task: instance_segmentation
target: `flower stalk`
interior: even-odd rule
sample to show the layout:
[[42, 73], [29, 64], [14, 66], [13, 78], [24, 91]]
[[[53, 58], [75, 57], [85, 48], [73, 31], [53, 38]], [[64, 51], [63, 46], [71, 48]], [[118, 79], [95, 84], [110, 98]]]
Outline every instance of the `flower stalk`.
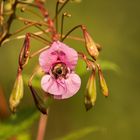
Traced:
[[48, 115], [45, 115], [41, 113], [40, 116], [40, 118], [38, 128], [37, 136], [36, 140], [44, 140], [45, 132], [47, 124], [48, 119]]

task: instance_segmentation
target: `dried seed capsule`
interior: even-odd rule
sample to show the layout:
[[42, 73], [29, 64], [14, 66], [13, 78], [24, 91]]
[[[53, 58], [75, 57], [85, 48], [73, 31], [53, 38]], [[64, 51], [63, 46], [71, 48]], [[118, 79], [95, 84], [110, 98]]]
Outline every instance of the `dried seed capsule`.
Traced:
[[99, 77], [100, 85], [103, 95], [107, 97], [109, 94], [107, 85], [105, 80], [101, 69], [99, 65], [98, 66], [98, 73]]
[[16, 79], [12, 92], [10, 96], [9, 102], [11, 111], [14, 112], [16, 111], [16, 108], [20, 102], [21, 98], [22, 100], [24, 88], [23, 87], [23, 79], [21, 73], [22, 72], [19, 72]]
[[96, 60], [99, 54], [99, 52], [95, 42], [93, 40], [89, 33], [87, 31], [85, 27], [86, 26], [82, 26], [82, 28], [85, 40], [86, 46], [86, 48], [90, 56], [95, 60]]
[[94, 70], [89, 78], [86, 89], [85, 98], [85, 106], [87, 111], [93, 107], [91, 106], [94, 106], [96, 99], [96, 83], [95, 74], [95, 70]]

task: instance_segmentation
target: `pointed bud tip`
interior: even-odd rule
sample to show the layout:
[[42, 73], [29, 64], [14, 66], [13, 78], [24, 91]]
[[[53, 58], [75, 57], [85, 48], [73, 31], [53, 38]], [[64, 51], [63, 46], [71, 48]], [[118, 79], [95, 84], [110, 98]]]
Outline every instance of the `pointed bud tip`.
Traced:
[[109, 95], [109, 93], [104, 93], [105, 98], [107, 98]]
[[45, 108], [40, 108], [39, 110], [42, 114], [47, 115], [48, 113], [47, 114], [47, 109]]
[[10, 106], [10, 111], [14, 114], [15, 114], [17, 110], [16, 111], [16, 107]]
[[89, 111], [94, 105], [91, 103], [87, 104], [85, 104], [86, 111]]

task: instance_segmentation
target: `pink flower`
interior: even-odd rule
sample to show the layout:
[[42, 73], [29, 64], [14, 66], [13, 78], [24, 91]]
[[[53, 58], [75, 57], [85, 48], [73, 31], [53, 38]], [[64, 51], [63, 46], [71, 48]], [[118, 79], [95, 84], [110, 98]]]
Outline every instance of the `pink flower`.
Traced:
[[41, 86], [44, 91], [48, 93], [53, 95], [55, 99], [65, 99], [70, 97], [77, 93], [77, 92], [79, 89], [81, 84], [81, 80], [79, 76], [73, 72], [77, 63], [78, 57], [78, 56], [77, 52], [73, 49], [69, 47], [63, 43], [58, 41], [55, 42], [53, 42], [53, 43], [49, 49], [45, 51], [40, 54], [39, 61], [40, 65], [46, 74], [43, 77], [41, 81]]

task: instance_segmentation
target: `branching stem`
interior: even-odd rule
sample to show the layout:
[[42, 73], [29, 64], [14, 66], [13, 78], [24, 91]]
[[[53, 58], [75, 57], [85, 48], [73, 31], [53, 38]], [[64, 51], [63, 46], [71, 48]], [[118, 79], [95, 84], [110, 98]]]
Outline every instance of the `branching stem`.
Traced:
[[68, 35], [78, 28], [81, 28], [82, 25], [78, 25], [76, 26], [69, 31], [62, 39], [62, 42], [66, 39]]
[[[54, 20], [56, 20], [56, 18], [62, 10], [64, 7], [69, 1], [70, 0], [66, 0], [64, 3], [57, 12], [57, 13], [53, 19]], [[59, 3], [60, 3], [60, 2], [59, 1]]]
[[26, 22], [29, 23], [34, 23], [35, 25], [35, 23], [39, 25], [43, 25], [48, 27], [48, 24], [46, 22], [42, 22], [31, 20], [21, 17], [19, 17], [17, 16], [16, 18], [21, 21], [25, 22], [26, 24]]

